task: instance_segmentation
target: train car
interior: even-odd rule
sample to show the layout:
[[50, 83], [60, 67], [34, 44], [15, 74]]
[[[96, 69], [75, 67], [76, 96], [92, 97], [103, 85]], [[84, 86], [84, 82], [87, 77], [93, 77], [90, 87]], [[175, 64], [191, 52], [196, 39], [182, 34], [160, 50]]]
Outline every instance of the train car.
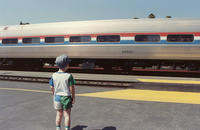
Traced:
[[0, 28], [0, 66], [7, 64], [15, 66], [28, 67], [40, 67], [45, 63], [53, 64], [56, 56], [63, 54], [67, 55], [73, 60], [72, 65], [77, 66], [86, 64], [90, 67], [101, 66], [106, 69], [110, 69], [113, 67], [119, 67], [128, 70], [135, 66], [143, 67], [154, 66], [160, 68], [160, 66], [165, 65], [173, 66], [174, 70], [177, 66], [192, 69], [199, 69], [200, 61], [200, 19], [117, 19], [115, 20], [99, 20], [63, 22], [53, 23], [31, 24], [24, 25], [2, 26]]

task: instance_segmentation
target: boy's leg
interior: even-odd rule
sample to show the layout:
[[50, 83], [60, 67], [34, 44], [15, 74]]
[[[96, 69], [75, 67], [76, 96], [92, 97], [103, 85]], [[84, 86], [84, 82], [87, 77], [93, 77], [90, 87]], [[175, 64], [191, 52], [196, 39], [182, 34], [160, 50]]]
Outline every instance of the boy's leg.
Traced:
[[67, 109], [69, 110], [64, 110], [65, 124], [65, 128], [66, 130], [70, 130], [70, 128], [71, 118], [70, 120], [71, 109]]
[[57, 110], [56, 118], [56, 130], [58, 129], [59, 130], [60, 130], [62, 118], [63, 114], [63, 110], [61, 109], [59, 110]]

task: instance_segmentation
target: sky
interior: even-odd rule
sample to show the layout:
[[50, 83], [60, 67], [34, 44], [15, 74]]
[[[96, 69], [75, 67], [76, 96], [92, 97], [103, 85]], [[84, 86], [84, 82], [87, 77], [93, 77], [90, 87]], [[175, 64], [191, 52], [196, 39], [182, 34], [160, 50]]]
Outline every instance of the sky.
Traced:
[[156, 18], [165, 18], [165, 16], [171, 16], [174, 18], [200, 18], [200, 0], [0, 0], [0, 25], [15, 25], [20, 23], [20, 21], [24, 22], [35, 23], [44, 23], [55, 22], [74, 21], [95, 20], [124, 19], [136, 17], [141, 18], [147, 18], [150, 13], [155, 14]]

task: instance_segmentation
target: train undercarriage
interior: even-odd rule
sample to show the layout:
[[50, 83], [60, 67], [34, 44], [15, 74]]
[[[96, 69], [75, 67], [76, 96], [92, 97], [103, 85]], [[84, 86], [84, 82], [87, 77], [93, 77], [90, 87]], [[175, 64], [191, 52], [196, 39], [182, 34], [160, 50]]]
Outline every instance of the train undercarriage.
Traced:
[[[72, 59], [72, 61], [70, 64], [71, 67], [78, 67], [83, 70], [88, 69], [103, 68], [103, 70], [108, 71], [116, 70], [127, 71], [132, 71], [134, 67], [135, 68], [145, 69], [149, 69], [162, 70], [160, 69], [178, 70], [199, 71], [200, 69], [200, 61], [184, 60], [148, 60], [142, 59], [138, 60], [122, 59]], [[25, 69], [32, 70], [39, 70], [43, 68], [44, 66], [55, 67], [54, 58], [45, 59], [41, 58], [32, 58], [34, 59], [26, 58], [1, 58], [0, 61], [0, 68], [4, 68], [6, 67], [18, 70], [18, 69], [23, 70], [27, 70]]]

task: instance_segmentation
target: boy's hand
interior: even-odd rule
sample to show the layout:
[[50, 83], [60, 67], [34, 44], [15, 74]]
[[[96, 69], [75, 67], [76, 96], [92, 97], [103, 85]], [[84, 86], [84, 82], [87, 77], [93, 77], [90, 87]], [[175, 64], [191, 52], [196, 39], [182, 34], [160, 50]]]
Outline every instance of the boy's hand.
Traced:
[[71, 87], [70, 85], [70, 89], [72, 100], [72, 104], [76, 103], [75, 102], [75, 89], [73, 84]]
[[72, 98], [72, 104], [76, 103], [75, 102], [75, 98]]
[[53, 96], [54, 94], [54, 87], [52, 86], [50, 86]]

